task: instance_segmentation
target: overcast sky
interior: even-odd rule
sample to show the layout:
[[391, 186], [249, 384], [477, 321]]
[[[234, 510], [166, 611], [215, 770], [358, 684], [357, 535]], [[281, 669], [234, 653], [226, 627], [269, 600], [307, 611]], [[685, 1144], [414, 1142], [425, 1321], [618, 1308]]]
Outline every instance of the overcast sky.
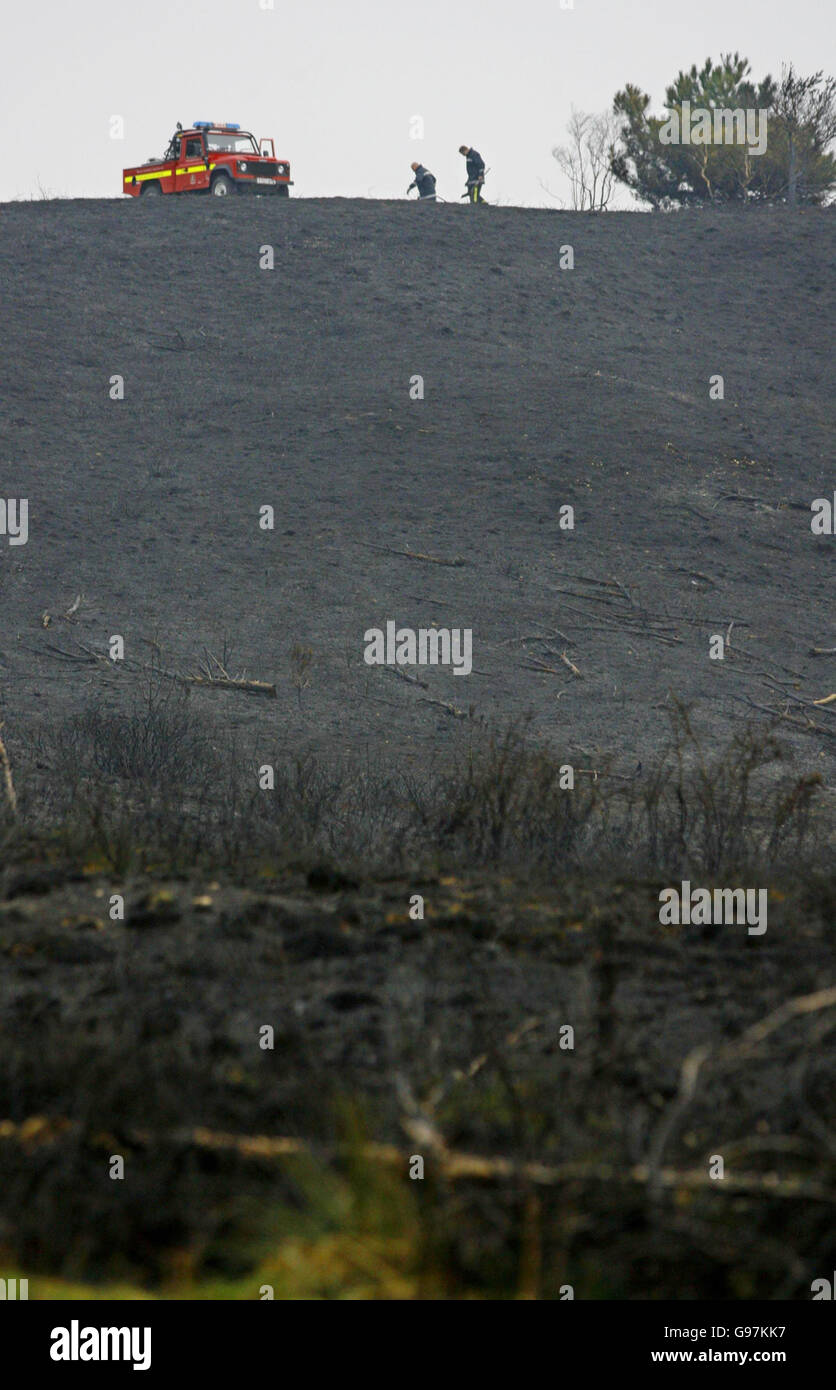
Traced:
[[[216, 0], [28, 0], [2, 0], [3, 73], [0, 94], [3, 136], [0, 200], [35, 196], [121, 196], [121, 168], [162, 153], [176, 121], [235, 120], [259, 136], [275, 136], [277, 154], [290, 158], [297, 196], [403, 197], [415, 158], [437, 174], [440, 194], [456, 201], [465, 184], [459, 144], [475, 144], [491, 167], [485, 192], [489, 201], [554, 207], [540, 183], [565, 198], [567, 191], [550, 151], [563, 138], [571, 107], [594, 112], [610, 107], [614, 92], [630, 80], [650, 93], [656, 111], [678, 70], [736, 49], [749, 58], [757, 79], [791, 59], [802, 73], [836, 67], [834, 6], [821, 0], [572, 0], [488, 0], [271, 0]], [[111, 117], [124, 119], [124, 139], [111, 139]], [[409, 138], [414, 116], [424, 119], [424, 139]]]

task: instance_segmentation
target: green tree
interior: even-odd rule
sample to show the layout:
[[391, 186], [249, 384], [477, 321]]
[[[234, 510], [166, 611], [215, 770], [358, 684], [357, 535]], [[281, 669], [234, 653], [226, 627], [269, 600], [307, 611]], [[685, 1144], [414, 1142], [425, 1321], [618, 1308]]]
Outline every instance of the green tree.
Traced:
[[782, 73], [782, 81], [773, 103], [776, 122], [782, 140], [785, 166], [787, 171], [786, 190], [787, 201], [793, 206], [800, 202], [822, 202], [834, 179], [834, 158], [826, 153], [827, 147], [836, 137], [836, 80], [820, 71], [807, 78], [799, 77], [791, 64]]
[[[836, 82], [820, 73], [808, 78], [797, 77], [792, 67], [785, 69], [779, 85], [769, 75], [756, 85], [750, 78], [750, 63], [737, 53], [722, 55], [719, 65], [707, 59], [702, 68], [680, 73], [666, 91], [666, 114], [657, 118], [649, 113], [650, 97], [631, 83], [615, 95], [614, 111], [623, 124], [611, 162], [612, 174], [644, 201], [661, 208], [717, 202], [722, 203], [772, 201], [823, 203], [836, 182], [836, 160], [826, 149], [836, 135]], [[720, 140], [666, 143], [672, 117], [681, 122], [686, 101], [692, 112], [730, 111], [766, 114], [757, 118], [758, 124], [766, 120], [766, 145], [761, 154], [752, 151], [748, 139], [737, 137]]]

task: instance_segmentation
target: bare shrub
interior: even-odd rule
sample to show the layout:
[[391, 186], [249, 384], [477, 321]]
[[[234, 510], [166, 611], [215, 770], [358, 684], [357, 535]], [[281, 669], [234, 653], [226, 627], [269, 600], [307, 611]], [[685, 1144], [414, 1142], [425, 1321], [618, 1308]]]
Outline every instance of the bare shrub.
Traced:
[[780, 774], [784, 754], [773, 725], [749, 724], [734, 734], [727, 745], [708, 752], [701, 736], [696, 732], [689, 709], [675, 701], [671, 714], [671, 739], [656, 764], [630, 794], [631, 805], [626, 816], [633, 854], [643, 857], [648, 867], [669, 870], [695, 870], [714, 875], [759, 863], [774, 863], [805, 851], [813, 834], [811, 811], [822, 779], [818, 773], [797, 778]]
[[571, 190], [571, 205], [574, 210], [599, 212], [605, 210], [612, 197], [615, 181], [611, 166], [620, 123], [609, 111], [594, 115], [573, 109], [567, 129], [569, 139], [568, 144], [554, 147], [551, 153], [569, 182]]
[[152, 677], [145, 700], [128, 714], [113, 713], [97, 705], [62, 724], [51, 744], [57, 775], [98, 776], [113, 777], [131, 783], [166, 783], [183, 788], [199, 780], [205, 763], [212, 757], [211, 745], [190, 705], [188, 690], [161, 678]]
[[264, 750], [246, 750], [202, 721], [181, 691], [151, 690], [143, 707], [121, 716], [96, 706], [58, 728], [40, 749], [49, 772], [38, 814], [41, 825], [61, 826], [74, 852], [86, 843], [110, 862], [125, 864], [133, 853], [185, 870], [201, 862], [233, 875], [263, 857], [277, 864], [327, 857], [340, 864], [401, 869], [427, 863], [467, 870], [482, 866], [512, 868], [528, 874], [599, 873], [721, 874], [754, 866], [775, 866], [812, 853], [818, 829], [814, 812], [822, 778], [816, 773], [800, 777], [785, 773], [781, 746], [772, 727], [749, 724], [724, 746], [708, 752], [685, 707], [673, 707], [671, 736], [655, 762], [641, 773], [623, 774], [604, 763], [566, 784], [571, 757], [533, 739], [525, 721], [503, 729], [471, 725], [449, 770], [402, 774], [349, 760], [325, 763], [310, 751], [276, 752], [274, 788], [262, 791], [256, 775]]
[[530, 745], [525, 726], [516, 724], [501, 732], [489, 730], [486, 741], [470, 751], [467, 760], [454, 768], [452, 775], [436, 785], [427, 827], [442, 850], [475, 863], [500, 863], [513, 856], [530, 865], [554, 868], [577, 863], [600, 802], [600, 784], [580, 781], [572, 789], [561, 786], [561, 770], [570, 760], [557, 758], [551, 750]]

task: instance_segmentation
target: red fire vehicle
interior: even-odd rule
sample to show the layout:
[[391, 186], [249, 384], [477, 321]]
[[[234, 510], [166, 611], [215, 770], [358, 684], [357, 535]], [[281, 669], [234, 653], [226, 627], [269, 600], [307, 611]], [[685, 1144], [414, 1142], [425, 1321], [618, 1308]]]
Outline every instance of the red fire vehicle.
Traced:
[[135, 197], [179, 193], [209, 193], [217, 197], [241, 193], [266, 194], [288, 197], [291, 184], [289, 161], [276, 159], [273, 139], [258, 141], [237, 124], [196, 121], [193, 126], [184, 129], [179, 122], [162, 159], [151, 158], [144, 164], [123, 170], [123, 192]]

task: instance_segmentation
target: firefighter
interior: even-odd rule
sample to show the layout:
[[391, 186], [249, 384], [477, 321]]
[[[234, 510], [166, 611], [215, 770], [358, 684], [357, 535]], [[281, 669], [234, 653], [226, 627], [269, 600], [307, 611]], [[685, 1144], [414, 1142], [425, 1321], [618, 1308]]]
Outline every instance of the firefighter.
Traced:
[[179, 159], [181, 133], [183, 128], [182, 123], [177, 122], [175, 132], [170, 141], [167, 149], [163, 158], [164, 161]]
[[412, 162], [411, 167], [415, 177], [407, 190], [407, 197], [413, 188], [417, 187], [420, 200], [436, 200], [436, 177], [422, 165], [416, 162]]
[[463, 144], [459, 149], [460, 154], [466, 157], [467, 179], [465, 195], [472, 204], [483, 203], [482, 188], [485, 178], [485, 163], [480, 154], [473, 148]]

